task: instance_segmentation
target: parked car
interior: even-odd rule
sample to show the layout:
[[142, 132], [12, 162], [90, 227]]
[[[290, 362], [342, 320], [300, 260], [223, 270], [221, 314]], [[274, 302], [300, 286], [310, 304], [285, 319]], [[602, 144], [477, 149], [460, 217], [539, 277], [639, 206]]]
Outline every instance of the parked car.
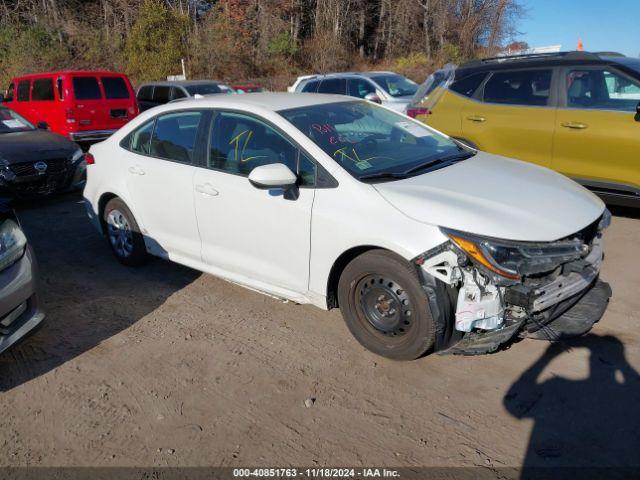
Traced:
[[119, 73], [104, 71], [62, 71], [58, 72], [34, 74], [15, 78], [11, 81], [4, 100], [6, 106], [18, 113], [34, 125], [45, 127], [74, 141], [87, 142], [102, 141], [138, 114], [138, 110], [133, 89], [126, 75]]
[[222, 82], [207, 80], [189, 80], [187, 81], [167, 81], [151, 82], [143, 84], [138, 88], [137, 95], [137, 99], [140, 111], [145, 111], [156, 106], [165, 104], [171, 101], [188, 98], [198, 95], [205, 95], [223, 93], [227, 94], [236, 93], [233, 89]]
[[33, 252], [15, 214], [8, 204], [0, 201], [0, 353], [5, 351], [36, 328], [43, 320], [45, 316], [39, 300], [38, 275], [36, 260]]
[[258, 85], [254, 84], [234, 84], [230, 87], [234, 89], [236, 93], [254, 93], [265, 92], [264, 88]]
[[554, 54], [539, 54], [474, 61], [449, 70], [449, 75], [441, 76], [435, 89], [409, 109], [408, 113], [451, 136], [487, 152], [514, 157], [554, 169], [576, 180], [613, 204], [640, 206], [640, 64], [640, 60], [610, 53], [566, 52]]
[[364, 72], [360, 73], [349, 72], [345, 73], [335, 73], [326, 75], [306, 76], [296, 84], [295, 92], [310, 93], [323, 93], [347, 95], [368, 100], [404, 113], [407, 107], [412, 101], [418, 87], [416, 83], [401, 75], [391, 72]]
[[84, 185], [86, 177], [86, 166], [82, 149], [75, 143], [60, 135], [43, 129], [38, 129], [25, 119], [8, 108], [0, 107], [0, 197], [11, 198], [20, 198], [44, 195], [64, 191], [81, 189]]
[[599, 198], [573, 181], [545, 168], [465, 148], [421, 123], [370, 102], [333, 95], [257, 93], [251, 95], [213, 96], [165, 105], [140, 116], [105, 142], [92, 146], [88, 156], [88, 180], [84, 192], [89, 217], [105, 236], [116, 258], [125, 265], [141, 265], [150, 253], [278, 297], [327, 309], [339, 307], [351, 332], [365, 347], [378, 354], [397, 359], [412, 359], [430, 351], [451, 348], [458, 353], [481, 353], [495, 350], [518, 335], [559, 338], [587, 332], [604, 312], [611, 291], [598, 275], [603, 256], [602, 232], [611, 218]]

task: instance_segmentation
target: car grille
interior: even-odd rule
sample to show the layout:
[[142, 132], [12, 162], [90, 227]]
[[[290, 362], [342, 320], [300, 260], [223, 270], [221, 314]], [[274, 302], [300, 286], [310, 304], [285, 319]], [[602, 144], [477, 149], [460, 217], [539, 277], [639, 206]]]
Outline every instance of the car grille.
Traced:
[[46, 170], [42, 172], [38, 171], [34, 166], [38, 161], [25, 162], [13, 164], [9, 166], [12, 173], [16, 175], [12, 181], [5, 181], [4, 185], [13, 194], [19, 197], [24, 197], [44, 195], [56, 192], [65, 188], [70, 184], [73, 173], [70, 162], [65, 158], [49, 159], [42, 161], [47, 164]]
[[24, 162], [10, 165], [11, 171], [18, 177], [37, 175], [46, 175], [64, 172], [68, 166], [66, 158], [59, 158], [55, 159], [43, 160], [47, 165], [47, 169], [41, 174], [34, 166], [36, 162]]

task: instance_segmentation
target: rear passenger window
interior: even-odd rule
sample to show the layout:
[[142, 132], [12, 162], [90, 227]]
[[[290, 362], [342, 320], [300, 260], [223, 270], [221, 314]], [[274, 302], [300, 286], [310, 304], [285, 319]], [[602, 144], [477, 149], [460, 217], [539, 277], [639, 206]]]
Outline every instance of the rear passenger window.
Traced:
[[325, 93], [340, 94], [344, 95], [346, 92], [346, 80], [343, 78], [335, 78], [333, 79], [329, 79], [322, 81], [318, 89], [318, 93]]
[[131, 134], [130, 143], [130, 149], [135, 152], [148, 155], [150, 152], [150, 143], [154, 125], [155, 121], [151, 121], [136, 130]]
[[47, 79], [40, 79], [34, 80], [33, 84], [32, 93], [32, 101], [50, 101], [54, 100], [54, 94], [53, 79], [49, 78]]
[[319, 82], [320, 81], [308, 81], [303, 87], [301, 91], [304, 93], [315, 93], [317, 89]]
[[193, 154], [196, 144], [196, 138], [199, 126], [202, 116], [202, 112], [197, 112], [190, 111], [186, 112], [172, 113], [161, 116], [157, 119], [154, 131], [151, 139], [150, 154], [156, 157], [186, 163], [192, 163], [193, 159]]
[[94, 77], [74, 77], [72, 81], [74, 93], [77, 100], [98, 100], [102, 98], [102, 96], [97, 79]]
[[468, 97], [472, 97], [487, 75], [486, 71], [485, 73], [478, 73], [467, 76], [456, 80], [451, 84], [450, 89], [455, 92]]
[[17, 100], [20, 101], [29, 101], [30, 81], [28, 80], [23, 80], [18, 83]]
[[547, 105], [550, 92], [552, 70], [523, 70], [521, 71], [497, 72], [492, 75], [485, 86], [484, 93], [484, 101], [492, 103], [532, 106], [542, 106]]
[[129, 91], [126, 84], [125, 80], [121, 77], [103, 77], [102, 80], [103, 86], [105, 93], [105, 97], [108, 99], [126, 99], [130, 98]]
[[162, 104], [167, 103], [169, 100], [171, 87], [167, 86], [156, 86], [153, 93], [153, 101]]

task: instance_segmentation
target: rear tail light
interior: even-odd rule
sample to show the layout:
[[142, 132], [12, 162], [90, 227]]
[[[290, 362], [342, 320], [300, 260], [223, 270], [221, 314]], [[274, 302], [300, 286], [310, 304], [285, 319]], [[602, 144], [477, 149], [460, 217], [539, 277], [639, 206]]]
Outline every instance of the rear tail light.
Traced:
[[87, 152], [84, 156], [86, 164], [87, 165], [91, 165], [95, 164], [95, 159], [93, 155], [92, 154]]
[[71, 124], [76, 122], [74, 110], [71, 108], [66, 108], [65, 111], [66, 123], [67, 123]]
[[419, 116], [424, 115], [428, 115], [433, 114], [431, 110], [427, 108], [421, 108], [417, 107], [415, 108], [409, 108], [407, 111], [407, 115], [412, 118], [416, 118]]
[[128, 113], [130, 117], [132, 117], [136, 116], [136, 108], [134, 106], [130, 106], [128, 109]]

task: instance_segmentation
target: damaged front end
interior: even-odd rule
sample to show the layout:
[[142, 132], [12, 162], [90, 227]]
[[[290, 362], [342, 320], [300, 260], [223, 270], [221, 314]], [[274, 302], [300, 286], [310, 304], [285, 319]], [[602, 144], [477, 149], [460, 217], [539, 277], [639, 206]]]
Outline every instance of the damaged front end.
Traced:
[[417, 257], [414, 261], [421, 271], [449, 286], [457, 295], [454, 305], [455, 311], [454, 327], [460, 340], [440, 353], [473, 355], [493, 352], [510, 343], [515, 337], [554, 340], [585, 334], [604, 314], [611, 292], [609, 285], [598, 278], [603, 258], [603, 231], [610, 223], [610, 214], [606, 209], [604, 214], [594, 223], [566, 238], [553, 242], [517, 242], [489, 238], [442, 228], [449, 241]]

